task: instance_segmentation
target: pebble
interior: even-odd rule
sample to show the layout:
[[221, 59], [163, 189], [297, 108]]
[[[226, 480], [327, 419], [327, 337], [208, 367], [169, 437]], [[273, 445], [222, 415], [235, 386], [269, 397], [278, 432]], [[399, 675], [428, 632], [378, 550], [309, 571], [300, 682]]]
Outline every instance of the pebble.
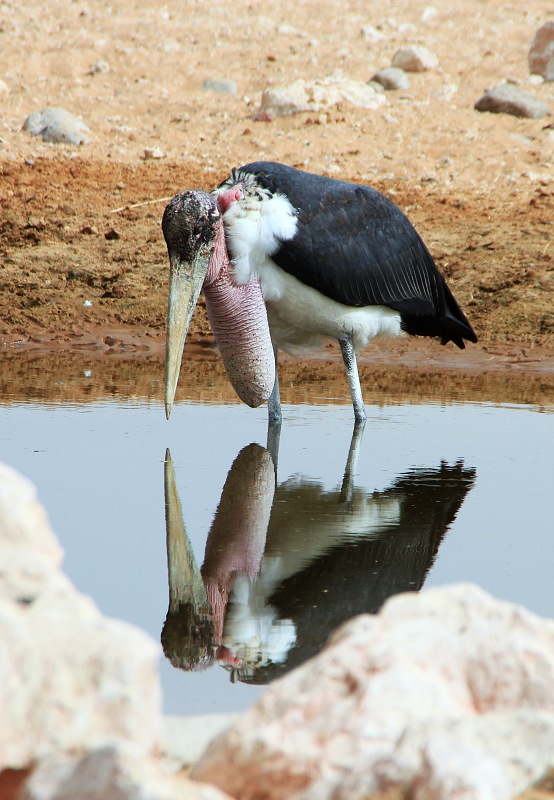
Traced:
[[544, 80], [550, 82], [554, 81], [554, 19], [545, 23], [542, 27], [537, 30], [530, 49], [528, 57], [530, 73], [542, 76]]
[[166, 157], [165, 152], [161, 150], [157, 145], [153, 147], [145, 148], [144, 151], [144, 160], [153, 160], [162, 159]]
[[392, 59], [392, 66], [400, 68], [407, 72], [418, 72], [431, 70], [437, 68], [439, 64], [438, 56], [423, 45], [411, 45], [399, 49], [394, 55]]
[[429, 6], [424, 9], [422, 13], [421, 18], [423, 22], [428, 22], [436, 17], [439, 13], [437, 7]]
[[213, 91], [226, 94], [237, 94], [237, 86], [235, 82], [231, 80], [207, 79], [203, 83], [201, 89], [207, 91]]
[[362, 37], [367, 43], [371, 44], [375, 44], [387, 39], [386, 35], [373, 26], [368, 24], [361, 27], [361, 33]]
[[487, 111], [493, 113], [507, 113], [518, 117], [533, 118], [543, 118], [548, 112], [548, 107], [545, 103], [514, 85], [506, 84], [495, 87], [489, 90], [475, 103], [474, 108], [479, 111]]
[[396, 67], [390, 67], [379, 70], [370, 80], [379, 84], [386, 90], [393, 90], [408, 89], [410, 85], [409, 77], [403, 69]]
[[387, 103], [383, 92], [376, 89], [376, 86], [365, 82], [346, 79], [338, 75], [325, 78], [320, 80], [310, 81], [299, 79], [288, 85], [268, 87], [262, 94], [261, 105], [254, 119], [258, 120], [265, 119], [261, 114], [267, 114], [269, 118], [303, 112], [323, 112], [332, 107], [345, 103], [361, 108], [374, 110]]
[[0, 94], [8, 94], [10, 90], [8, 85], [5, 81], [0, 79]]
[[86, 74], [89, 75], [103, 74], [107, 74], [110, 70], [109, 64], [103, 59], [99, 59], [91, 64]]
[[43, 142], [56, 143], [65, 143], [79, 145], [88, 143], [90, 130], [84, 122], [63, 108], [57, 107], [48, 107], [28, 115], [22, 128], [33, 136], [41, 135]]

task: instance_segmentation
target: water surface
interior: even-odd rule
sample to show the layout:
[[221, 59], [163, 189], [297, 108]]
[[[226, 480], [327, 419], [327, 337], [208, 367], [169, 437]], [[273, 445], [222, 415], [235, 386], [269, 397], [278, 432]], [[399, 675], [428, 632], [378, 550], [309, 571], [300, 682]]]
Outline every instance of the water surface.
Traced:
[[[237, 405], [181, 403], [167, 424], [161, 404], [118, 399], [112, 401], [58, 406], [24, 403], [0, 406], [1, 459], [32, 479], [66, 552], [65, 569], [80, 590], [91, 595], [104, 613], [134, 622], [160, 641], [168, 613], [169, 598], [164, 487], [164, 456], [170, 448], [181, 521], [176, 557], [188, 558], [199, 593], [215, 582], [225, 586], [224, 637], [208, 646], [206, 662], [219, 661], [203, 671], [183, 671], [162, 656], [162, 674], [167, 712], [185, 714], [243, 709], [249, 705], [261, 689], [257, 686], [318, 649], [330, 626], [352, 613], [375, 610], [385, 596], [399, 590], [462, 581], [474, 581], [497, 596], [523, 604], [540, 614], [554, 616], [552, 553], [554, 414], [531, 406], [476, 404], [367, 405], [368, 419], [351, 481], [344, 479], [353, 428], [351, 406], [285, 406], [276, 485], [266, 450], [266, 411]], [[221, 621], [221, 603], [206, 589], [212, 600], [202, 612], [211, 636]], [[180, 601], [190, 602], [190, 587], [182, 584]], [[190, 635], [190, 618], [181, 617], [184, 635]]]

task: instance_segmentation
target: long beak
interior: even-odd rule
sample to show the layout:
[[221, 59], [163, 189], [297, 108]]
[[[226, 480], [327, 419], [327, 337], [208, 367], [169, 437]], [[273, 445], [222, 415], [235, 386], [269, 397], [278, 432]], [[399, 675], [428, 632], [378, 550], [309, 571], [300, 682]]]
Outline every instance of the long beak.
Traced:
[[191, 262], [185, 262], [174, 255], [170, 255], [170, 279], [166, 336], [165, 391], [165, 402], [166, 418], [169, 419], [175, 395], [186, 336], [195, 307], [204, 282], [209, 263], [209, 254], [202, 253], [195, 255]]

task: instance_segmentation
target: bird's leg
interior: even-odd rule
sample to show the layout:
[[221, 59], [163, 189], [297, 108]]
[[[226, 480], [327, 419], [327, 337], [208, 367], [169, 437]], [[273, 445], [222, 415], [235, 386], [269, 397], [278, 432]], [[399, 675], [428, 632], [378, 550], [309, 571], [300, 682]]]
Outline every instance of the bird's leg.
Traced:
[[366, 421], [366, 415], [357, 365], [356, 356], [351, 335], [345, 334], [339, 341], [341, 349], [352, 400], [356, 422]]
[[275, 380], [272, 392], [268, 401], [268, 419], [267, 448], [273, 460], [276, 476], [277, 470], [279, 446], [282, 420], [282, 415], [280, 401], [280, 396], [278, 372], [278, 349], [274, 346], [275, 372]]
[[353, 489], [353, 479], [357, 470], [357, 464], [366, 421], [362, 420], [355, 422], [344, 474], [340, 496], [340, 503], [347, 503], [351, 501]]
[[268, 402], [268, 421], [269, 427], [276, 426], [280, 426], [282, 422], [282, 416], [280, 400], [280, 396], [278, 372], [278, 349], [274, 346], [275, 372], [275, 382], [270, 396]]

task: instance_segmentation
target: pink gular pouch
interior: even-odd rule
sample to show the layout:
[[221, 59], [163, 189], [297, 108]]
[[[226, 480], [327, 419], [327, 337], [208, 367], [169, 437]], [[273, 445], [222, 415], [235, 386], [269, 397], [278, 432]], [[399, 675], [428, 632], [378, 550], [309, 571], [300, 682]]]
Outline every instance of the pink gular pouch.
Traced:
[[[218, 226], [208, 269], [203, 287], [209, 321], [228, 376], [239, 398], [251, 407], [257, 407], [269, 398], [275, 382], [275, 363], [266, 310], [259, 281], [255, 280], [243, 285], [236, 285], [233, 279], [233, 270], [226, 247], [222, 218]], [[220, 193], [217, 200], [221, 214], [236, 200], [242, 196], [242, 186], [236, 186], [228, 191]]]

